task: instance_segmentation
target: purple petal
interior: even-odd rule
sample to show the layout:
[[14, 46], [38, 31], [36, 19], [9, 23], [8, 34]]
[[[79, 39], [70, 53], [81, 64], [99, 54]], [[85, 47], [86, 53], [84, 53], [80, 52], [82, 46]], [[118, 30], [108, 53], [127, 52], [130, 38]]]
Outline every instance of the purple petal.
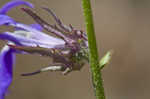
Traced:
[[0, 99], [4, 99], [4, 97], [6, 93], [8, 88], [12, 81], [12, 74], [13, 76], [12, 72], [14, 60], [15, 56], [11, 49], [7, 46], [5, 46], [2, 50], [0, 54]]
[[64, 45], [65, 44], [64, 40], [57, 38], [53, 37], [42, 32], [37, 30], [38, 29], [35, 29], [29, 26], [24, 24], [17, 23], [14, 25], [15, 24], [11, 24], [15, 27], [21, 28], [25, 30], [30, 32], [31, 34], [31, 38], [42, 41], [42, 42], [46, 42], [50, 44], [54, 44], [53, 45], [55, 44], [56, 45], [60, 44], [58, 45]]
[[42, 31], [44, 29], [40, 26], [42, 25], [36, 24], [31, 24], [30, 26], [33, 28], [38, 29], [36, 30]]
[[[42, 25], [36, 24], [31, 24], [30, 27], [31, 27], [38, 30], [38, 31], [42, 31], [44, 29], [40, 26]], [[18, 31], [19, 30], [24, 30], [25, 32], [25, 29], [17, 27], [14, 29]]]
[[0, 39], [4, 40], [8, 40], [13, 42], [18, 45], [21, 45], [20, 41], [18, 40], [14, 37], [6, 33], [1, 33], [0, 35]]
[[11, 9], [17, 6], [21, 5], [25, 5], [30, 7], [33, 8], [33, 5], [30, 3], [25, 1], [19, 0], [13, 0], [9, 2], [3, 6], [0, 10], [0, 14], [5, 14]]
[[6, 32], [1, 34], [0, 35], [0, 39], [7, 40], [8, 40], [15, 43], [16, 44], [26, 46], [37, 46], [37, 45], [41, 47], [48, 48], [55, 48], [53, 47], [57, 46], [62, 44], [57, 44], [49, 42], [45, 42], [41, 40], [31, 39], [33, 38], [28, 38], [23, 36], [8, 32]]
[[15, 21], [10, 17], [6, 15], [0, 15], [0, 25], [13, 24], [15, 24]]

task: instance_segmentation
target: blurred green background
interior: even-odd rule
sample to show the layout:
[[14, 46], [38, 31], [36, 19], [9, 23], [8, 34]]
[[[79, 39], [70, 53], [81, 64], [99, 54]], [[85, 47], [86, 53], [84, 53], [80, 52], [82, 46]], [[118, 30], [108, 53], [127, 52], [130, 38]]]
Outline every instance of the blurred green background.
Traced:
[[[105, 93], [107, 99], [148, 99], [150, 96], [149, 91], [150, 93], [150, 64], [149, 66], [150, 58], [150, 38], [150, 0], [91, 0], [92, 4], [94, 17], [96, 34], [97, 39], [97, 43], [99, 50], [99, 55], [102, 57], [107, 50], [112, 49], [114, 50], [114, 54], [112, 59], [109, 65], [104, 68], [102, 72], [104, 81]], [[84, 66], [81, 71], [73, 72], [66, 76], [62, 76], [60, 72], [51, 72], [43, 73], [38, 75], [27, 77], [21, 77], [20, 73], [31, 72], [40, 68], [48, 65], [51, 61], [49, 58], [41, 57], [37, 55], [17, 55], [17, 59], [16, 64], [14, 71], [14, 77], [12, 85], [9, 89], [9, 93], [6, 97], [6, 99], [95, 99], [93, 91], [92, 86], [90, 75], [89, 65]], [[81, 0], [27, 0], [35, 5], [35, 9], [39, 15], [50, 23], [55, 23], [51, 16], [40, 8], [41, 6], [45, 6], [53, 9], [56, 14], [62, 19], [65, 24], [71, 24], [79, 29], [85, 30], [84, 21], [82, 13]], [[27, 24], [35, 23], [34, 22], [31, 17], [30, 17], [23, 12], [17, 6], [17, 9], [14, 9], [8, 14], [17, 20]], [[9, 0], [0, 0], [0, 7], [8, 1]], [[4, 46], [4, 42], [0, 42], [0, 47]], [[2, 27], [0, 32], [7, 29]]]

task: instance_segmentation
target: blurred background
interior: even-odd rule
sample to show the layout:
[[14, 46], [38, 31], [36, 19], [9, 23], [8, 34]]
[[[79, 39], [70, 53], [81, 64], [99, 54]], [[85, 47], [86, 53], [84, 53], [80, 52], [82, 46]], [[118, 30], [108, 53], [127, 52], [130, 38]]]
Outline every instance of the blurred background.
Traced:
[[[108, 50], [112, 49], [114, 50], [114, 54], [110, 64], [105, 67], [102, 72], [104, 83], [106, 98], [109, 99], [148, 99], [150, 96], [149, 91], [150, 93], [150, 64], [149, 66], [150, 58], [150, 38], [150, 0], [92, 0], [92, 5], [94, 17], [97, 42], [100, 57], [102, 57]], [[41, 57], [37, 55], [17, 55], [17, 59], [16, 64], [14, 71], [14, 77], [12, 85], [9, 89], [9, 93], [6, 97], [6, 99], [95, 99], [92, 87], [89, 65], [85, 65], [80, 71], [73, 72], [66, 76], [64, 76], [59, 72], [48, 72], [33, 76], [27, 77], [21, 77], [20, 73], [31, 72], [40, 68], [48, 65], [51, 61], [49, 58]], [[84, 20], [82, 12], [81, 0], [27, 0], [35, 5], [35, 9], [39, 15], [50, 23], [55, 23], [51, 16], [40, 8], [41, 6], [45, 6], [50, 8], [62, 19], [65, 24], [71, 24], [75, 27], [79, 29], [85, 30]], [[23, 12], [18, 7], [12, 11], [8, 14], [17, 20], [27, 24], [35, 23], [34, 22], [31, 17], [30, 17]], [[9, 0], [0, 0], [0, 7], [5, 4]], [[0, 42], [0, 47], [4, 46], [4, 42]], [[1, 31], [8, 29], [1, 27]]]

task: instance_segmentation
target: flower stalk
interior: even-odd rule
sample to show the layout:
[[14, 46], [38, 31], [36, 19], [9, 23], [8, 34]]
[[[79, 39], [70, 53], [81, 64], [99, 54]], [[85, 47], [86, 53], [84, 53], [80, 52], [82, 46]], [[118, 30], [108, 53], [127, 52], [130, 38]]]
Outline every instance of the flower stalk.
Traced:
[[92, 75], [92, 79], [94, 90], [96, 97], [96, 99], [105, 99], [104, 90], [102, 77], [99, 64], [99, 59], [97, 47], [96, 42], [96, 40], [94, 28], [93, 19], [91, 5], [90, 0], [82, 0], [82, 4], [84, 17], [85, 18], [86, 30], [88, 38], [89, 52], [89, 61]]

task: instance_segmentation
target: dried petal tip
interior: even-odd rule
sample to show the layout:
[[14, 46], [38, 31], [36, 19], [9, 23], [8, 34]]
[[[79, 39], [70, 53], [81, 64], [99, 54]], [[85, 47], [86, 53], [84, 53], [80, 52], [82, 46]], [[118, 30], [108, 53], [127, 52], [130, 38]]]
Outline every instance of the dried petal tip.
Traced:
[[37, 71], [30, 73], [21, 74], [21, 76], [30, 76], [35, 75], [41, 73], [40, 69], [39, 71]]
[[53, 33], [54, 34], [58, 37], [59, 37], [65, 41], [67, 42], [69, 38], [67, 37], [65, 37], [67, 36], [63, 34], [62, 31], [55, 26], [47, 23], [47, 22], [40, 17], [34, 12], [28, 8], [22, 8], [23, 11], [29, 15], [39, 24], [46, 30], [49, 32]]
[[21, 46], [11, 45], [13, 44], [7, 44], [10, 48], [14, 49], [18, 50], [16, 49], [21, 50]]
[[44, 7], [42, 7], [42, 8], [52, 15], [52, 16], [60, 27], [67, 32], [71, 32], [72, 30], [73, 29], [63, 24], [61, 21], [51, 9]]
[[24, 7], [22, 7], [21, 10], [24, 11], [28, 11], [28, 9]]

